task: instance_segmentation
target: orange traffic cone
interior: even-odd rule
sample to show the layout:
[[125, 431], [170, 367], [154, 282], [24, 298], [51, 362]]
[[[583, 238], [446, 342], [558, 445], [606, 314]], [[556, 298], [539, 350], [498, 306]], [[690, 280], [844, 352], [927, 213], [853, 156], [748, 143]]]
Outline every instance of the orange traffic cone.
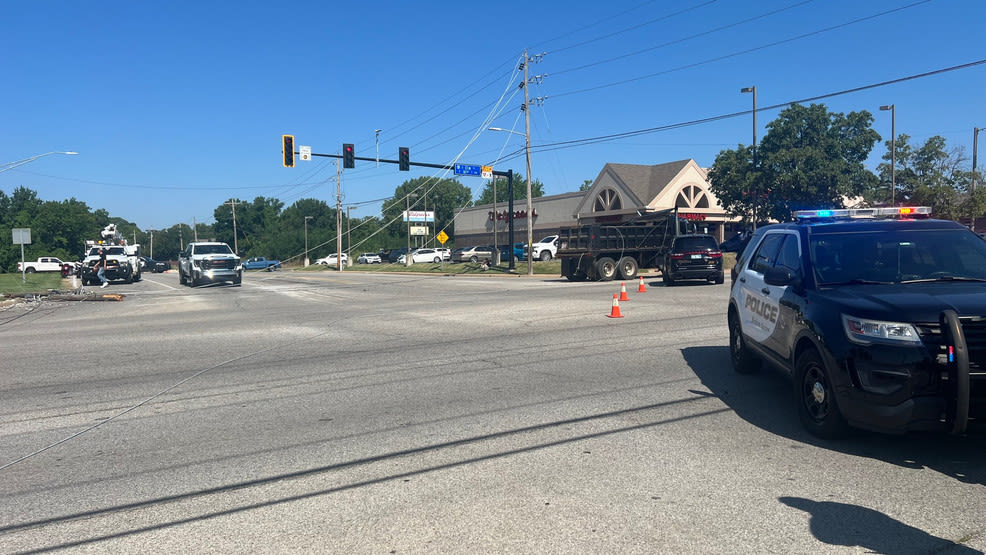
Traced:
[[625, 282], [621, 282], [621, 290], [619, 298], [619, 301], [629, 301], [629, 296], [628, 298]]
[[613, 301], [611, 313], [608, 317], [613, 318], [624, 318], [620, 311], [618, 299], [618, 294], [614, 293], [613, 297]]
[[640, 276], [639, 281], [638, 293], [642, 293], [646, 292], [646, 290], [643, 276]]

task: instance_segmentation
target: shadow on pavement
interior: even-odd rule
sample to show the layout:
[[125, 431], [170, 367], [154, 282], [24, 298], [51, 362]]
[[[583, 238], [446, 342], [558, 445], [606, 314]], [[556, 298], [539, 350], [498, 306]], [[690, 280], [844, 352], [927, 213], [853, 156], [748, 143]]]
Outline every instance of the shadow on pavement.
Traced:
[[980, 554], [978, 550], [935, 536], [901, 522], [875, 510], [849, 504], [825, 501], [820, 502], [798, 497], [779, 497], [782, 503], [810, 514], [809, 528], [815, 539], [830, 545], [865, 548], [868, 552], [885, 554], [904, 553], [940, 553], [946, 550], [951, 554]]
[[793, 387], [789, 377], [781, 372], [766, 365], [757, 373], [750, 375], [739, 375], [732, 370], [727, 346], [699, 346], [682, 349], [684, 358], [696, 375], [714, 396], [718, 397], [742, 419], [768, 432], [800, 442], [847, 454], [875, 459], [906, 468], [929, 468], [965, 483], [986, 485], [986, 426], [971, 427], [964, 436], [925, 434], [890, 435], [859, 431], [844, 440], [823, 440], [809, 434], [801, 426], [796, 413]]

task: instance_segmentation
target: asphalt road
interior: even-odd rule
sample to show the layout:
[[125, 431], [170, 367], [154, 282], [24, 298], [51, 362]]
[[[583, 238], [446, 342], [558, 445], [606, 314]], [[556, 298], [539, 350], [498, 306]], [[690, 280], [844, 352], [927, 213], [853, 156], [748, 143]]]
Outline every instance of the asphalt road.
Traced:
[[967, 437], [858, 435], [838, 442], [816, 440], [798, 426], [787, 377], [770, 371], [740, 377], [729, 368], [724, 310], [729, 284], [665, 287], [650, 277], [645, 294], [628, 282], [629, 300], [619, 304], [623, 319], [608, 318], [619, 283], [570, 283], [558, 278], [413, 276], [358, 273], [280, 271], [246, 275], [242, 287], [181, 287], [175, 274], [149, 275], [134, 285], [113, 285], [103, 292], [125, 294], [121, 302], [46, 302], [22, 304], [0, 311], [0, 551], [176, 552], [473, 553], [978, 553], [986, 547], [986, 433], [974, 430]]

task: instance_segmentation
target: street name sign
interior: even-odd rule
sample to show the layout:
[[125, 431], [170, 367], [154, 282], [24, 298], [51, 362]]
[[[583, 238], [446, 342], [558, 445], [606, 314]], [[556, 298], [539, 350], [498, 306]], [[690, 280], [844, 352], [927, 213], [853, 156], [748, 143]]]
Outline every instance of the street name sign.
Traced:
[[454, 164], [454, 172], [456, 175], [477, 176], [482, 176], [482, 167], [478, 165], [460, 164]]

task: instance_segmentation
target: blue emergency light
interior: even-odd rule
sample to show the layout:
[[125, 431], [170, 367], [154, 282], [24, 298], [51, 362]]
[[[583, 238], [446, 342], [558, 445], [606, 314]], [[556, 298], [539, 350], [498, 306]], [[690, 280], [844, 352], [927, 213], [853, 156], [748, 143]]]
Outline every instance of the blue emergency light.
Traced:
[[869, 208], [798, 210], [794, 214], [795, 218], [804, 219], [862, 218], [897, 217], [931, 216], [931, 207], [921, 206], [923, 207], [891, 207]]

